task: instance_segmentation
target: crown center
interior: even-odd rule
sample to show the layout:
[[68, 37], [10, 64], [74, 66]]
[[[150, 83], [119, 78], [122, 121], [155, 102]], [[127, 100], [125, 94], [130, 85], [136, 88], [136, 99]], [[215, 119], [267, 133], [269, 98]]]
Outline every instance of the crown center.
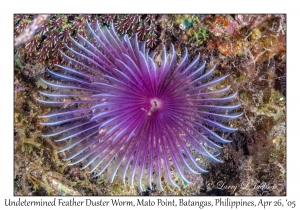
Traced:
[[158, 98], [151, 98], [150, 101], [150, 109], [147, 113], [147, 115], [151, 115], [159, 111], [163, 110], [164, 106], [164, 104], [163, 100], [162, 100]]

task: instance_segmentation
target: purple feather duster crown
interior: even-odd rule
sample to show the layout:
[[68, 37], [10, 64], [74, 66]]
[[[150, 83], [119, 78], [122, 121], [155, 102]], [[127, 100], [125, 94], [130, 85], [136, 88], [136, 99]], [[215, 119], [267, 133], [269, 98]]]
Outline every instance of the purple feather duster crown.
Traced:
[[155, 55], [149, 56], [149, 50], [144, 48], [146, 43], [138, 43], [137, 36], [129, 39], [127, 35], [121, 38], [117, 34], [113, 26], [100, 29], [99, 24], [94, 31], [88, 23], [87, 28], [90, 37], [86, 39], [80, 36], [78, 42], [72, 39], [72, 47], [67, 46], [69, 53], [62, 53], [64, 60], [68, 62], [67, 66], [56, 65], [61, 69], [55, 72], [48, 70], [49, 74], [60, 82], [43, 81], [55, 91], [41, 93], [47, 100], [38, 100], [45, 105], [60, 107], [48, 114], [40, 117], [47, 119], [43, 124], [51, 127], [49, 132], [44, 134], [45, 137], [56, 136], [57, 142], [65, 142], [58, 152], [65, 152], [66, 156], [65, 160], [70, 161], [70, 165], [81, 163], [83, 169], [87, 168], [97, 176], [107, 170], [111, 183], [117, 174], [125, 184], [126, 176], [131, 184], [136, 180], [140, 190], [144, 191], [144, 182], [151, 190], [153, 181], [158, 189], [163, 189], [161, 177], [172, 185], [177, 186], [171, 175], [173, 171], [187, 183], [186, 173], [198, 174], [207, 171], [195, 161], [195, 151], [215, 162], [222, 162], [217, 155], [211, 154], [216, 150], [222, 148], [220, 144], [230, 142], [219, 135], [219, 131], [232, 132], [238, 130], [222, 124], [243, 115], [232, 111], [241, 105], [229, 103], [235, 98], [236, 93], [228, 95], [229, 87], [216, 90], [212, 88], [229, 76], [213, 77], [214, 68], [205, 71], [205, 62], [199, 63], [199, 56], [189, 62], [187, 49], [179, 62], [172, 44], [168, 54], [164, 45], [160, 65], [154, 62]]

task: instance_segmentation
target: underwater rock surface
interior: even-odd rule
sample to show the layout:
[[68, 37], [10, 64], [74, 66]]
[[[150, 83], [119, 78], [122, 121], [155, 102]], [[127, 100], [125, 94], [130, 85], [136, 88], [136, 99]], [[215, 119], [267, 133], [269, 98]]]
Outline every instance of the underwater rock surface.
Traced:
[[[286, 195], [286, 94], [282, 87], [282, 79], [286, 74], [286, 45], [285, 41], [286, 33], [286, 24], [285, 15], [189, 15], [159, 15], [147, 23], [156, 25], [155, 35], [157, 42], [151, 47], [150, 52], [163, 52], [162, 43], [169, 47], [172, 42], [179, 59], [183, 54], [186, 46], [191, 57], [195, 58], [199, 52], [208, 65], [216, 64], [215, 75], [231, 75], [224, 85], [231, 85], [231, 89], [238, 93], [238, 97], [241, 104], [240, 111], [245, 115], [231, 122], [233, 127], [238, 127], [240, 131], [230, 134], [223, 133], [223, 138], [233, 140], [233, 142], [225, 145], [220, 157], [224, 163], [216, 164], [201, 159], [201, 164], [210, 172], [199, 175], [186, 175], [191, 184], [187, 185], [179, 179], [174, 180], [179, 187], [173, 188], [163, 181], [165, 191], [160, 191], [154, 186], [152, 190], [148, 189], [143, 195]], [[97, 178], [79, 169], [79, 165], [68, 167], [62, 160], [64, 156], [56, 152], [61, 146], [53, 143], [52, 139], [41, 138], [41, 132], [45, 127], [39, 124], [44, 121], [39, 116], [48, 114], [52, 109], [42, 106], [36, 101], [38, 90], [46, 90], [48, 85], [38, 79], [46, 76], [45, 67], [55, 51], [49, 48], [49, 57], [43, 62], [31, 58], [25, 44], [15, 48], [15, 75], [14, 80], [15, 110], [14, 141], [15, 195], [142, 195], [137, 187], [132, 187], [128, 184], [124, 185], [119, 181], [110, 184], [108, 178], [104, 173]], [[20, 16], [15, 15], [15, 28], [24, 27], [32, 22], [33, 16], [29, 15]], [[46, 24], [50, 24], [48, 32], [44, 32], [39, 43], [45, 41], [48, 35], [58, 22], [59, 16], [52, 15]], [[64, 20], [58, 28], [66, 24], [73, 30], [80, 17], [63, 16]], [[92, 15], [105, 24], [103, 16]], [[42, 45], [36, 45], [36, 52], [43, 50]], [[117, 21], [126, 18], [126, 15], [113, 19]], [[249, 182], [250, 189], [242, 187]], [[252, 188], [254, 185], [263, 187]], [[141, 16], [142, 21], [146, 16]], [[60, 64], [65, 64], [59, 59]]]

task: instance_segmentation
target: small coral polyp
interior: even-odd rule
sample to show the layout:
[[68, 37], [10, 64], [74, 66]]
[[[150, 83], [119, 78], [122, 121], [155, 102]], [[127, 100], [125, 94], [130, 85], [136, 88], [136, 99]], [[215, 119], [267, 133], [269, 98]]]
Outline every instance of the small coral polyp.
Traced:
[[221, 136], [220, 132], [233, 132], [238, 129], [226, 125], [229, 121], [238, 118], [243, 113], [234, 112], [241, 104], [231, 102], [236, 97], [236, 93], [230, 94], [230, 86], [219, 89], [212, 88], [225, 80], [229, 75], [213, 77], [214, 67], [205, 71], [206, 62], [200, 63], [200, 54], [190, 62], [187, 49], [179, 62], [173, 45], [171, 45], [168, 53], [164, 44], [160, 66], [154, 62], [155, 54], [149, 56], [149, 49], [145, 48], [145, 43], [138, 43], [137, 35], [130, 39], [126, 36], [119, 38], [112, 24], [110, 30], [106, 27], [100, 28], [97, 22], [93, 30], [88, 23], [89, 40], [79, 35], [79, 41], [72, 40], [72, 48], [66, 46], [68, 53], [62, 55], [68, 66], [57, 65], [59, 71], [48, 71], [58, 82], [43, 80], [54, 91], [40, 92], [47, 100], [38, 100], [46, 105], [59, 107], [53, 109], [51, 113], [41, 117], [46, 119], [45, 125], [51, 127], [50, 132], [43, 135], [47, 137], [54, 137], [56, 142], [66, 142], [59, 151], [65, 153], [69, 165], [82, 163], [82, 169], [86, 168], [97, 177], [107, 170], [111, 183], [117, 175], [124, 182], [129, 181], [132, 185], [136, 182], [142, 192], [146, 186], [152, 189], [152, 183], [156, 183], [156, 188], [163, 189], [162, 178], [173, 186], [177, 186], [173, 174], [187, 182], [186, 173], [199, 174], [207, 171], [195, 159], [195, 153], [199, 154], [214, 162], [222, 162], [214, 152], [222, 148], [222, 144], [231, 142]]

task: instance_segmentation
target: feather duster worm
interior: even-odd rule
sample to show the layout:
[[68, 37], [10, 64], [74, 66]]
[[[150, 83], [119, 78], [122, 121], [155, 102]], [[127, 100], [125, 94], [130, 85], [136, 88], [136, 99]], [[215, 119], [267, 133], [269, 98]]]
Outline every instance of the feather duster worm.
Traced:
[[164, 45], [160, 66], [154, 62], [155, 55], [149, 56], [149, 50], [145, 48], [145, 42], [138, 44], [137, 35], [131, 39], [126, 35], [120, 39], [112, 25], [109, 30], [106, 26], [101, 29], [98, 24], [95, 31], [87, 23], [87, 30], [90, 36], [86, 39], [79, 35], [79, 41], [71, 40], [72, 48], [67, 46], [69, 53], [61, 55], [69, 65], [65, 66], [57, 65], [61, 71], [48, 71], [51, 76], [56, 78], [59, 82], [43, 81], [55, 91], [41, 93], [47, 100], [38, 100], [45, 105], [61, 107], [42, 117], [47, 121], [41, 124], [51, 127], [50, 133], [44, 133], [45, 137], [55, 137], [57, 142], [65, 142], [58, 152], [65, 152], [70, 165], [81, 163], [82, 169], [87, 168], [97, 176], [107, 170], [112, 183], [117, 173], [125, 184], [126, 177], [133, 186], [135, 178], [139, 187], [143, 192], [145, 179], [148, 187], [152, 188], [152, 181], [156, 182], [156, 188], [163, 189], [161, 179], [162, 175], [172, 186], [177, 186], [172, 177], [171, 172], [175, 172], [183, 181], [188, 182], [185, 172], [196, 174], [207, 171], [197, 163], [194, 157], [195, 151], [215, 162], [223, 162], [210, 152], [222, 148], [220, 144], [230, 142], [219, 135], [218, 131], [232, 132], [236, 129], [222, 124], [238, 117], [242, 114], [231, 112], [241, 105], [229, 103], [235, 98], [236, 93], [228, 95], [229, 87], [211, 91], [212, 87], [223, 81], [228, 75], [213, 78], [214, 67], [205, 71], [205, 62], [199, 63], [200, 55], [190, 62], [187, 49], [179, 62], [172, 44], [168, 54]]

